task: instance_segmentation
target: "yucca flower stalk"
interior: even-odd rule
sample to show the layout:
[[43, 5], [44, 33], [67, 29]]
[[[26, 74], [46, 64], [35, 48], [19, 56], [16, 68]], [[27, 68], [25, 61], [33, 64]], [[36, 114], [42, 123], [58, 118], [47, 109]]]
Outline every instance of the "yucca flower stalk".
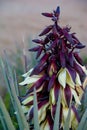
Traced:
[[59, 25], [60, 8], [58, 6], [57, 9], [52, 12], [54, 13], [43, 13], [41, 14], [49, 18], [53, 21], [53, 24], [46, 27], [39, 35], [41, 38], [37, 39], [34, 39], [33, 42], [37, 44], [37, 46], [33, 48], [29, 49], [29, 51], [32, 51], [37, 52], [36, 59], [39, 59], [37, 65], [22, 76], [24, 76], [25, 80], [19, 84], [22, 85], [26, 85], [28, 86], [28, 90], [26, 94], [22, 99], [22, 106], [27, 106], [24, 108], [26, 108], [25, 112], [27, 113], [27, 118], [31, 125], [31, 130], [33, 130], [33, 108], [34, 110], [33, 104], [34, 88], [36, 89], [38, 108], [38, 114], [40, 129], [43, 130], [53, 130], [53, 127], [56, 109], [57, 102], [59, 94], [60, 92], [61, 94], [60, 116], [59, 129], [63, 130], [66, 119], [68, 114], [69, 108], [70, 106], [71, 112], [69, 126], [70, 130], [76, 130], [77, 126], [80, 121], [80, 119], [79, 115], [77, 111], [78, 106], [81, 104], [81, 98], [84, 92], [83, 82], [87, 72], [85, 66], [84, 66], [78, 50], [84, 48], [85, 46], [79, 41], [75, 35], [75, 33], [70, 33], [71, 28], [67, 26], [61, 27]]

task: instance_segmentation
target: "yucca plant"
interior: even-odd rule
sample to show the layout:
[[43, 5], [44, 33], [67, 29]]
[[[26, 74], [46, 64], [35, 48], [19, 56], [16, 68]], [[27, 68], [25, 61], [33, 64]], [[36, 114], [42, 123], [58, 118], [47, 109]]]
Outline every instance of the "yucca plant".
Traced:
[[[37, 44], [39, 44], [37, 46], [31, 49], [28, 50], [32, 51], [37, 52], [36, 59], [38, 59], [38, 62], [35, 67], [31, 69], [26, 73], [22, 76], [25, 78], [23, 82], [19, 83], [28, 89], [26, 93], [25, 96], [20, 97], [19, 92], [16, 76], [10, 64], [10, 63], [6, 53], [5, 55], [5, 59], [4, 63], [0, 58], [0, 63], [2, 70], [3, 75], [11, 100], [13, 107], [12, 107], [17, 120], [18, 127], [17, 130], [73, 130], [86, 130], [87, 126], [87, 90], [86, 86], [87, 82], [86, 74], [87, 76], [87, 71], [79, 55], [79, 51], [77, 50], [84, 48], [85, 46], [76, 38], [75, 33], [70, 33], [70, 28], [66, 26], [64, 27], [60, 27], [59, 25], [59, 21], [60, 9], [58, 6], [57, 9], [52, 12], [54, 13], [43, 13], [41, 14], [47, 17], [49, 17], [53, 21], [52, 25], [47, 26], [47, 28], [42, 31], [39, 36], [43, 36], [43, 40], [42, 38], [32, 40]], [[0, 120], [2, 124], [4, 130], [14, 130], [16, 129], [13, 124], [9, 115], [5, 107], [1, 98], [0, 96]], [[26, 116], [26, 119], [23, 113], [24, 112]], [[18, 99], [20, 99], [20, 103], [19, 101]]]
[[[25, 112], [27, 113], [27, 120], [30, 124], [30, 130], [34, 130], [34, 107], [33, 103], [34, 93], [34, 89], [36, 89], [37, 98], [38, 114], [38, 119], [39, 125], [41, 130], [76, 130], [81, 120], [82, 116], [80, 116], [78, 112], [78, 108], [81, 104], [81, 99], [86, 85], [87, 84], [83, 85], [84, 80], [86, 77], [87, 71], [80, 57], [79, 52], [78, 50], [84, 48], [85, 46], [79, 41], [75, 35], [75, 33], [71, 33], [70, 30], [71, 28], [67, 26], [61, 27], [59, 25], [60, 7], [56, 7], [58, 8], [51, 13], [42, 13], [42, 15], [47, 17], [51, 19], [53, 23], [45, 28], [39, 35], [42, 38], [36, 39], [32, 41], [38, 45], [33, 48], [29, 49], [29, 51], [37, 52], [36, 57], [37, 60], [38, 58], [38, 63], [36, 64], [34, 68], [31, 69], [25, 74], [22, 76], [26, 79], [24, 81], [19, 84], [26, 86], [27, 84], [28, 89], [25, 96], [21, 99], [22, 106], [26, 106], [24, 107], [29, 110]], [[60, 101], [58, 101], [59, 97]]]

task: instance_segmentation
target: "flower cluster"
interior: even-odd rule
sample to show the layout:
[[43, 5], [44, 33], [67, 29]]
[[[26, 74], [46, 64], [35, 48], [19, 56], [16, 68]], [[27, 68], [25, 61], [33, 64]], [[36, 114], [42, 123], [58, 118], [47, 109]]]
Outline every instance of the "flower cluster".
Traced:
[[[67, 26], [63, 27], [60, 27], [58, 21], [59, 21], [60, 9], [58, 6], [57, 9], [52, 12], [54, 13], [42, 13], [42, 16], [43, 15], [50, 18], [53, 22], [53, 24], [48, 26], [41, 32], [39, 36], [44, 36], [42, 40], [42, 38], [38, 39], [34, 39], [33, 42], [37, 44], [37, 46], [33, 48], [29, 49], [29, 51], [32, 51], [37, 52], [36, 57], [36, 59], [39, 59], [37, 65], [33, 68], [23, 75], [25, 78], [25, 80], [19, 84], [22, 85], [26, 85], [28, 86], [28, 90], [26, 94], [23, 98], [22, 103], [23, 106], [26, 106], [27, 110], [28, 120], [32, 124], [33, 124], [33, 105], [34, 88], [36, 88], [37, 99], [38, 105], [38, 112], [39, 122], [41, 130], [53, 130], [53, 126], [54, 122], [56, 107], [59, 94], [61, 91], [60, 121], [60, 130], [62, 130], [67, 117], [68, 112], [70, 104], [71, 104], [71, 110], [70, 127], [72, 130], [76, 130], [77, 125], [80, 120], [77, 110], [77, 106], [81, 104], [80, 100], [82, 95], [84, 91], [83, 84], [82, 85], [85, 75], [86, 77], [86, 69], [83, 65], [83, 63], [79, 55], [79, 54], [78, 50], [84, 48], [85, 46], [76, 38], [75, 33], [70, 33], [71, 28]], [[33, 125], [31, 125], [31, 130], [33, 129]]]

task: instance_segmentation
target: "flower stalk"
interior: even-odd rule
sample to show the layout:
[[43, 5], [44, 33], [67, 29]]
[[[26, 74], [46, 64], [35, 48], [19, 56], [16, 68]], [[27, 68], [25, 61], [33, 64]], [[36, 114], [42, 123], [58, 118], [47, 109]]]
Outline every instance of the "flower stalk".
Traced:
[[[77, 126], [80, 121], [79, 115], [77, 111], [78, 105], [81, 105], [81, 98], [84, 92], [83, 84], [84, 78], [85, 78], [87, 73], [86, 69], [78, 52], [78, 49], [81, 49], [85, 47], [77, 38], [74, 33], [70, 33], [71, 28], [67, 26], [63, 27], [60, 27], [59, 25], [60, 7], [56, 7], [58, 8], [52, 12], [54, 13], [42, 13], [43, 16], [50, 18], [53, 22], [53, 24], [46, 27], [39, 35], [39, 38], [43, 36], [43, 40], [42, 38], [38, 39], [34, 39], [33, 41], [37, 46], [33, 48], [29, 49], [29, 51], [37, 52], [36, 57], [39, 60], [36, 66], [24, 75], [25, 79], [24, 81], [19, 84], [22, 85], [26, 85], [28, 86], [28, 90], [25, 96], [22, 101], [22, 105], [27, 106], [29, 109], [27, 114], [28, 120], [28, 121], [33, 123], [33, 106], [34, 88], [36, 89], [37, 99], [38, 109], [38, 113], [39, 123], [41, 130], [53, 130], [53, 128], [55, 116], [56, 109], [59, 93], [61, 93], [60, 115], [59, 124], [59, 130], [63, 130], [64, 129], [64, 125], [66, 121], [68, 115], [69, 107], [71, 106], [70, 118], [69, 125], [70, 130], [76, 130]], [[31, 127], [31, 130], [35, 128]]]

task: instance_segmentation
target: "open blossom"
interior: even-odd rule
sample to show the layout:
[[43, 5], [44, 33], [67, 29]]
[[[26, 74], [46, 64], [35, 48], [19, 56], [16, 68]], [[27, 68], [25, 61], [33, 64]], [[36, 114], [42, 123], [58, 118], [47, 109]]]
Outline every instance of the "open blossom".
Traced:
[[36, 66], [23, 75], [25, 79], [23, 79], [25, 80], [19, 84], [22, 85], [27, 85], [28, 89], [26, 94], [23, 98], [22, 101], [22, 105], [25, 106], [25, 110], [27, 113], [27, 117], [29, 122], [31, 122], [31, 130], [33, 130], [33, 104], [34, 88], [36, 88], [37, 99], [38, 107], [38, 114], [39, 122], [41, 130], [53, 130], [53, 126], [55, 117], [56, 107], [59, 94], [60, 93], [61, 93], [60, 118], [59, 128], [61, 130], [64, 128], [64, 124], [66, 120], [68, 114], [70, 103], [71, 105], [71, 116], [69, 126], [71, 130], [76, 130], [77, 127], [80, 120], [77, 110], [78, 105], [82, 105], [80, 101], [83, 93], [84, 93], [83, 82], [84, 79], [87, 73], [85, 66], [83, 64], [82, 60], [79, 55], [78, 49], [81, 49], [85, 47], [77, 38], [74, 33], [70, 33], [70, 28], [66, 26], [64, 27], [60, 27], [58, 22], [60, 13], [60, 9], [58, 6], [57, 9], [52, 12], [54, 13], [43, 13], [41, 14], [49, 18], [53, 21], [53, 24], [48, 26], [41, 32], [39, 36], [44, 36], [43, 39], [36, 39], [32, 40], [38, 45], [35, 47], [28, 50], [32, 51], [37, 52], [36, 57], [39, 60]]

